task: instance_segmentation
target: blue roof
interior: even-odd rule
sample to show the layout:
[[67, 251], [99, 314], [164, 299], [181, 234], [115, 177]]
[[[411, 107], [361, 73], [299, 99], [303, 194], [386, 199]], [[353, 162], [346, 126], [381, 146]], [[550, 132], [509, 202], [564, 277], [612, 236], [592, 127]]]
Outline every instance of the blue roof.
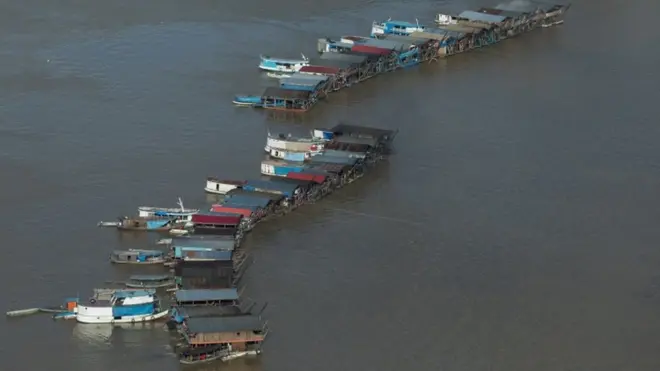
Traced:
[[165, 280], [170, 278], [172, 277], [168, 274], [162, 274], [158, 275], [132, 275], [128, 278], [131, 280], [140, 281], [158, 281]]
[[176, 291], [175, 296], [177, 302], [211, 301], [216, 301], [239, 300], [239, 295], [237, 289], [233, 288], [229, 288], [227, 289], [206, 289], [184, 290], [180, 290]]
[[261, 189], [265, 191], [274, 191], [280, 193], [289, 197], [293, 196], [296, 189], [299, 188], [299, 185], [291, 183], [278, 182], [274, 182], [269, 180], [249, 180], [243, 187], [243, 189], [249, 191], [258, 191]]
[[145, 296], [150, 296], [155, 294], [155, 290], [118, 290], [114, 292], [114, 296], [117, 298], [129, 298]]
[[494, 15], [467, 10], [460, 13], [457, 17], [464, 18], [474, 21], [488, 23], [500, 23], [502, 22], [507, 18], [499, 15]]
[[316, 79], [299, 78], [291, 77], [286, 77], [288, 78], [284, 78], [280, 79], [280, 85], [297, 85], [310, 86], [314, 87], [318, 85], [322, 82], [322, 80]]
[[[263, 208], [267, 206], [271, 201], [270, 199], [258, 196], [238, 195], [234, 195], [230, 198], [224, 200], [229, 200], [233, 202], [233, 204], [238, 205], [244, 205], [255, 206]], [[225, 202], [222, 203], [225, 204]]]
[[250, 205], [245, 204], [244, 202], [239, 199], [240, 200], [229, 199], [225, 199], [222, 203], [222, 205], [235, 208], [246, 209], [250, 210], [254, 212], [260, 208], [260, 206]]

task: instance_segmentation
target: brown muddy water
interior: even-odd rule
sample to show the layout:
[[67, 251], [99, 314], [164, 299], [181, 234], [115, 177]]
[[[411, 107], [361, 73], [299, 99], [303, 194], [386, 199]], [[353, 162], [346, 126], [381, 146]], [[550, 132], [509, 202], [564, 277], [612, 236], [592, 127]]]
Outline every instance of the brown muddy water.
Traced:
[[[305, 115], [292, 116], [232, 107], [230, 100], [235, 93], [259, 93], [270, 81], [255, 69], [260, 52], [283, 57], [314, 53], [316, 37], [369, 33], [371, 21], [389, 17], [427, 22], [439, 11], [459, 11], [497, 2], [387, 1], [280, 2], [146, 1], [12, 0], [0, 5], [0, 196], [3, 207], [2, 309], [59, 304], [65, 296], [85, 295], [106, 280], [122, 278], [129, 273], [106, 262], [112, 249], [150, 246], [154, 237], [98, 229], [95, 222], [135, 212], [137, 205], [173, 205], [180, 195], [188, 206], [205, 205], [204, 179], [208, 174], [242, 179], [258, 176], [267, 127], [289, 125], [307, 128], [332, 125], [338, 121], [400, 129], [394, 156], [366, 178], [316, 204], [258, 227], [244, 244], [256, 260], [243, 281], [250, 298], [270, 304], [266, 313], [272, 332], [261, 357], [204, 366], [201, 370], [515, 370], [622, 370], [660, 370], [660, 267], [658, 192], [660, 159], [657, 93], [660, 38], [652, 27], [660, 10], [657, 2], [603, 0], [575, 2], [563, 26], [539, 31], [479, 51], [381, 77], [332, 96]], [[181, 368], [169, 349], [167, 332], [161, 326], [145, 329], [80, 325], [36, 316], [0, 321], [0, 370], [175, 370]]]

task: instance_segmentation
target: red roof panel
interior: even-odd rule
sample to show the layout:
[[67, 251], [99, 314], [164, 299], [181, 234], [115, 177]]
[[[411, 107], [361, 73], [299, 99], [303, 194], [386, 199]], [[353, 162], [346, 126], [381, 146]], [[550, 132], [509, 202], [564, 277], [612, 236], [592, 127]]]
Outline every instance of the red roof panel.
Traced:
[[351, 49], [352, 51], [379, 55], [387, 55], [391, 53], [392, 51], [387, 49], [365, 45], [354, 45]]
[[301, 73], [315, 74], [334, 75], [339, 73], [340, 72], [339, 68], [323, 66], [313, 66], [309, 65], [311, 66], [306, 66], [302, 67], [299, 71]]

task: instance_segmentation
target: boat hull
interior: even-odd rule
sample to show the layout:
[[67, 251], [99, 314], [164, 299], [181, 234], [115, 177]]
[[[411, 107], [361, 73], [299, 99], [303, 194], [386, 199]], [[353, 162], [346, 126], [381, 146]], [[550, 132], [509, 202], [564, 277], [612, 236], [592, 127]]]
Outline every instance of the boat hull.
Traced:
[[116, 264], [124, 264], [141, 265], [145, 265], [164, 264], [166, 261], [166, 259], [156, 259], [144, 261], [127, 261], [119, 260], [112, 258], [111, 257], [110, 262]]
[[154, 289], [161, 288], [172, 286], [176, 284], [175, 283], [174, 280], [173, 280], [162, 283], [156, 284], [145, 284], [130, 282], [126, 282], [125, 285], [126, 287], [131, 288]]
[[212, 194], [219, 194], [223, 195], [239, 187], [235, 185], [221, 184], [217, 184], [214, 186], [210, 186], [208, 185], [204, 188], [205, 192]]
[[93, 324], [110, 324], [133, 323], [141, 323], [155, 321], [164, 318], [169, 314], [169, 310], [161, 311], [161, 312], [145, 315], [129, 316], [117, 319], [111, 316], [91, 316], [76, 314], [76, 321], [80, 323]]
[[234, 351], [230, 352], [224, 351], [217, 352], [222, 354], [220, 354], [209, 356], [203, 359], [197, 359], [193, 360], [184, 358], [180, 358], [179, 361], [182, 364], [189, 365], [209, 363], [215, 361], [227, 361], [238, 358], [250, 355], [256, 355], [260, 354], [260, 351], [254, 350], [248, 351]]

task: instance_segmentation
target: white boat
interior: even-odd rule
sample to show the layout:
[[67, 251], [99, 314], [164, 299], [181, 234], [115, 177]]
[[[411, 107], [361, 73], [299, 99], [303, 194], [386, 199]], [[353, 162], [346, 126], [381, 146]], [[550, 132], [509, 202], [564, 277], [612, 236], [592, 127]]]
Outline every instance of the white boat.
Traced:
[[197, 213], [201, 210], [190, 208], [185, 208], [181, 198], [178, 198], [178, 208], [167, 208], [163, 207], [143, 206], [138, 207], [138, 217], [145, 218], [165, 217], [169, 218], [173, 218], [177, 220], [191, 220], [192, 215]]
[[292, 75], [283, 74], [279, 73], [268, 72], [267, 75], [268, 77], [272, 78], [281, 79], [286, 78], [290, 78]]
[[218, 194], [222, 195], [234, 189], [239, 188], [245, 183], [245, 181], [227, 180], [220, 179], [215, 177], [207, 177], [206, 183], [206, 187], [204, 189], [207, 193]]
[[419, 22], [413, 23], [402, 21], [391, 20], [391, 18], [387, 20], [379, 22], [375, 21], [372, 24], [371, 37], [376, 37], [390, 34], [407, 36], [414, 32], [424, 32], [425, 26], [419, 24]]
[[163, 318], [168, 314], [169, 310], [160, 308], [160, 300], [153, 290], [115, 290], [108, 300], [96, 299], [91, 299], [89, 304], [84, 305], [78, 304], [75, 311], [77, 322], [84, 323], [93, 323], [97, 324], [102, 323], [116, 324], [123, 323], [137, 323], [154, 321]]
[[303, 67], [309, 65], [309, 60], [306, 56], [302, 55], [302, 59], [289, 59], [277, 58], [265, 55], [260, 55], [260, 63], [258, 67], [263, 70], [277, 72], [286, 72], [291, 73], [299, 71]]

